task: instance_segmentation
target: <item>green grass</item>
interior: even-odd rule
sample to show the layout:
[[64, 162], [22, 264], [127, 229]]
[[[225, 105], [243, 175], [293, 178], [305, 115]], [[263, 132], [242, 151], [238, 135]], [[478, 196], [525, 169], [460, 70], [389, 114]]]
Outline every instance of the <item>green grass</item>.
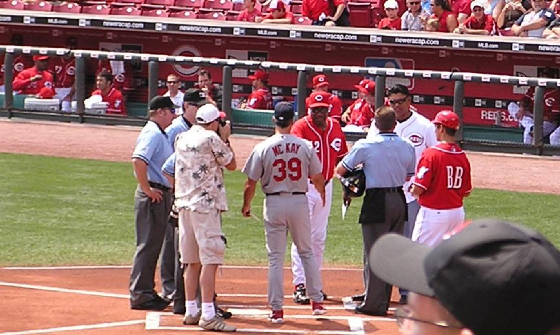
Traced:
[[[0, 154], [1, 175], [0, 184], [0, 265], [130, 264], [134, 250], [133, 195], [136, 184], [130, 163], [120, 163], [26, 155]], [[560, 242], [560, 228], [555, 223], [560, 214], [560, 197], [553, 195], [508, 192], [476, 189], [465, 204], [468, 218], [499, 217], [530, 226], [540, 231], [558, 246]], [[244, 177], [240, 172], [226, 172], [226, 179], [230, 211], [224, 214], [224, 230], [229, 239], [226, 260], [229, 264], [266, 264], [266, 255], [262, 223], [241, 216], [240, 211], [242, 200]], [[331, 213], [325, 258], [325, 262], [332, 265], [361, 265], [361, 233], [357, 221], [361, 200], [354, 200], [344, 222], [340, 217], [340, 187], [335, 183], [333, 206]], [[259, 191], [252, 205], [253, 213], [262, 218], [262, 195]]]

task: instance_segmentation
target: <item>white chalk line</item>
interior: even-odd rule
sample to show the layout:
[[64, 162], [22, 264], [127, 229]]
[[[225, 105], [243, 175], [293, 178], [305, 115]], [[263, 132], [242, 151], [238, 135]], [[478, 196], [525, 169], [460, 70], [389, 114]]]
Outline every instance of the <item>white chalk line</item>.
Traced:
[[30, 289], [49, 291], [55, 292], [68, 293], [106, 297], [115, 298], [124, 298], [129, 299], [129, 294], [119, 294], [102, 292], [86, 290], [69, 289], [65, 288], [44, 286], [40, 285], [33, 285], [16, 283], [4, 282], [0, 281], [0, 286], [5, 286], [21, 288]]
[[10, 332], [6, 332], [0, 333], [0, 335], [17, 335], [38, 334], [51, 333], [55, 332], [70, 331], [74, 331], [94, 329], [107, 328], [133, 325], [145, 323], [145, 320], [131, 320], [129, 321], [125, 321], [104, 323], [85, 325], [70, 326], [51, 328], [30, 330], [22, 331]]
[[[10, 267], [4, 267], [1, 269], [8, 270], [66, 270], [89, 269], [130, 269], [132, 265], [93, 265], [91, 266], [54, 266], [48, 267], [44, 266], [32, 267], [16, 267], [18, 266]], [[219, 268], [228, 269], [256, 269], [267, 270], [269, 266], [254, 266], [232, 265], [223, 265]], [[328, 267], [320, 269], [323, 271], [362, 271], [362, 268], [355, 268], [333, 267]], [[289, 270], [292, 268], [287, 266], [282, 269]]]

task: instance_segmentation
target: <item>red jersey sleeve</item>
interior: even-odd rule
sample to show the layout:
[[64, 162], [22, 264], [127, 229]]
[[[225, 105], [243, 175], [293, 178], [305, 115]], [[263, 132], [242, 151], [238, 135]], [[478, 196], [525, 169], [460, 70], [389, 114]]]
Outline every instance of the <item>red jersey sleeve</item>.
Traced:
[[14, 79], [12, 84], [14, 92], [15, 91], [19, 91], [25, 88], [31, 81], [30, 79], [31, 75], [29, 71], [25, 70], [17, 74], [17, 75]]
[[254, 109], [266, 109], [266, 102], [264, 96], [257, 91], [250, 93], [248, 100], [248, 107]]
[[416, 172], [413, 183], [418, 186], [425, 190], [429, 189], [433, 176], [432, 166], [433, 160], [432, 162], [431, 148], [427, 148], [423, 153], [417, 166]]
[[333, 119], [338, 121], [341, 119], [342, 111], [342, 103], [339, 97], [335, 95], [331, 95], [330, 102], [331, 106], [332, 106], [330, 111], [329, 113], [329, 117], [333, 118]]

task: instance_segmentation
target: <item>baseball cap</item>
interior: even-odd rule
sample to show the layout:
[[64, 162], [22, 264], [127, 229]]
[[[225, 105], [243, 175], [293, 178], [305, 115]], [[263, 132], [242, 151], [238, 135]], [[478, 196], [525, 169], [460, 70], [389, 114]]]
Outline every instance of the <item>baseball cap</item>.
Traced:
[[206, 95], [202, 90], [195, 88], [190, 88], [184, 92], [183, 102], [198, 106], [201, 106], [201, 103], [206, 101]]
[[248, 77], [250, 80], [254, 80], [259, 79], [263, 81], [268, 81], [268, 73], [267, 73], [263, 70], [259, 69], [258, 71], [257, 69], [253, 75], [249, 75]]
[[283, 1], [281, 0], [272, 0], [269, 5], [268, 7], [270, 11], [277, 10], [285, 10], [285, 5]]
[[486, 10], [487, 6], [487, 3], [485, 1], [479, 0], [475, 0], [471, 2], [470, 6], [471, 10], [474, 10], [475, 7], [480, 7], [484, 10]]
[[34, 60], [32, 61], [41, 61], [48, 60], [49, 58], [49, 56], [47, 55], [33, 55], [32, 59]]
[[359, 90], [368, 82], [371, 80], [368, 79], [363, 79], [356, 85], [354, 85], [354, 89], [355, 88]]
[[397, 1], [393, 0], [387, 0], [384, 4], [384, 8], [387, 9], [398, 9], [399, 7]]
[[330, 103], [328, 101], [331, 95], [330, 93], [326, 92], [314, 92], [306, 99], [307, 107], [307, 108], [326, 107], [330, 107]]
[[382, 280], [413, 292], [436, 298], [456, 319], [476, 334], [543, 334], [560, 324], [560, 251], [536, 231], [503, 221], [486, 219], [473, 221], [462, 230], [434, 247], [416, 243], [400, 235], [388, 234], [380, 238], [372, 247], [369, 257], [372, 270]]
[[160, 108], [170, 108], [174, 110], [175, 106], [172, 101], [169, 97], [160, 96], [156, 96], [150, 101], [149, 105], [149, 109], [152, 110], [156, 110]]
[[208, 103], [198, 108], [197, 112], [196, 113], [196, 121], [201, 124], [208, 124], [212, 122], [221, 117], [221, 115], [219, 111], [215, 105]]
[[436, 124], [440, 124], [444, 126], [445, 127], [453, 129], [458, 130], [460, 126], [460, 123], [459, 118], [457, 114], [451, 111], [447, 110], [442, 110], [437, 114], [432, 122], [432, 123]]
[[276, 104], [274, 110], [274, 118], [279, 121], [289, 120], [293, 119], [294, 115], [294, 108], [292, 103], [283, 101]]
[[368, 80], [364, 82], [363, 85], [356, 85], [355, 87], [360, 91], [365, 94], [369, 94], [374, 95], [375, 93], [375, 82], [370, 80]]
[[312, 80], [313, 86], [314, 88], [322, 86], [328, 86], [329, 84], [327, 78], [327, 76], [323, 74], [319, 74], [319, 75], [314, 76]]

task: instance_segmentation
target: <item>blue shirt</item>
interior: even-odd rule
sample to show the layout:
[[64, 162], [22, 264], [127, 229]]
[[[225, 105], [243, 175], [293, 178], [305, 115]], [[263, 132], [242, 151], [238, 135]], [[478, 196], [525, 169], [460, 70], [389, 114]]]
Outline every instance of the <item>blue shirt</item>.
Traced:
[[179, 116], [174, 119], [171, 124], [165, 130], [172, 148], [173, 148], [174, 151], [174, 146], [176, 137], [178, 134], [183, 132], [189, 130], [192, 125], [182, 116]]
[[342, 161], [343, 166], [348, 170], [352, 170], [362, 163], [363, 169], [366, 178], [366, 189], [374, 188], [393, 187], [399, 187], [403, 185], [408, 177], [414, 176], [415, 170], [415, 151], [411, 144], [394, 133], [382, 133], [370, 139], [363, 139], [356, 142], [351, 151], [346, 155]]
[[173, 177], [175, 176], [175, 157], [176, 155], [174, 151], [168, 158], [163, 165], [162, 170], [164, 172], [169, 175]]
[[141, 131], [137, 139], [135, 148], [131, 158], [140, 159], [146, 163], [148, 167], [147, 172], [147, 176], [149, 181], [161, 184], [170, 187], [169, 183], [162, 173], [161, 169], [166, 159], [173, 153], [173, 149], [169, 142], [168, 137], [162, 129], [153, 121], [148, 121]]

